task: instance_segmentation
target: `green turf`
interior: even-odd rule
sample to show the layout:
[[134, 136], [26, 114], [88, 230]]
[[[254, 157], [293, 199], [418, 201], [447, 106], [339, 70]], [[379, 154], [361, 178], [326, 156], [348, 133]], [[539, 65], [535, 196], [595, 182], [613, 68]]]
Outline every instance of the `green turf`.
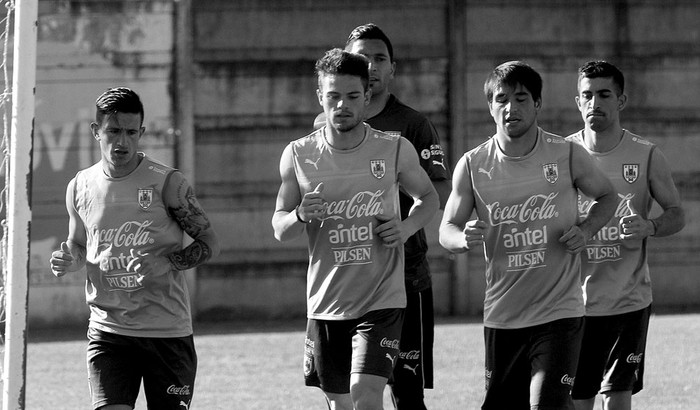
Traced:
[[[302, 372], [303, 322], [294, 321], [286, 324], [247, 326], [234, 324], [197, 326], [195, 340], [199, 356], [199, 370], [192, 409], [206, 410], [223, 409], [252, 410], [291, 409], [325, 409], [323, 395], [319, 390], [303, 386]], [[633, 409], [638, 410], [683, 410], [699, 408], [697, 397], [700, 386], [697, 375], [700, 361], [700, 314], [695, 314], [653, 315], [650, 327], [645, 389], [633, 398]], [[27, 363], [26, 410], [58, 409], [90, 409], [86, 377], [84, 329], [77, 332], [30, 332]], [[427, 391], [426, 401], [430, 410], [479, 409], [483, 390], [483, 344], [481, 323], [471, 320], [440, 321], [436, 329], [435, 356], [435, 389]], [[137, 409], [146, 409], [141, 397], [137, 404]]]

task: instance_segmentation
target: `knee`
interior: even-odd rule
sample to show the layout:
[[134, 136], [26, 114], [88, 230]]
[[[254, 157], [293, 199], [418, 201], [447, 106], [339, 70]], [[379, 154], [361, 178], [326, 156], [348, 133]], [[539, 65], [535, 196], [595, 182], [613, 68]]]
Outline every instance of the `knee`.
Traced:
[[356, 410], [379, 410], [383, 409], [383, 393], [384, 385], [380, 386], [373, 383], [364, 383], [361, 381], [356, 381], [351, 384], [350, 389], [353, 405]]

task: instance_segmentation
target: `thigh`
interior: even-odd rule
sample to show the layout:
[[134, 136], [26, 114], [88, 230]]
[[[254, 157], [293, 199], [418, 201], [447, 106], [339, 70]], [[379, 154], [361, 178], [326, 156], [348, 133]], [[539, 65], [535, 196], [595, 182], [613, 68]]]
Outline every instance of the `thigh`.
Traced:
[[639, 392], [643, 387], [643, 379], [647, 337], [651, 307], [621, 315], [615, 317], [617, 323], [615, 325], [620, 331], [616, 342], [611, 348], [601, 387], [601, 392], [626, 391]]
[[309, 319], [307, 325], [304, 352], [304, 376], [306, 385], [321, 388], [325, 393], [342, 394], [350, 394], [350, 373], [352, 357], [352, 335], [351, 330], [354, 326], [355, 321], [332, 321]]
[[570, 393], [575, 377], [583, 333], [583, 318], [568, 318], [554, 321], [537, 327], [533, 335], [533, 340], [530, 354], [532, 370], [532, 377], [530, 385], [530, 405], [534, 408], [547, 409], [574, 408]]
[[135, 356], [135, 347], [132, 342], [131, 338], [89, 328], [88, 333], [87, 360], [88, 378], [93, 408], [98, 408], [108, 405], [127, 405], [133, 408], [137, 399], [141, 383], [142, 373], [141, 361]]
[[146, 338], [142, 340], [145, 364], [147, 368], [144, 372], [144, 390], [149, 410], [159, 410], [188, 408], [191, 404], [197, 368], [197, 358], [192, 335], [184, 337], [168, 338]]
[[530, 364], [528, 358], [529, 329], [497, 329], [484, 327], [485, 353], [485, 396], [482, 409], [494, 410], [509, 409], [520, 410], [529, 408]]
[[360, 373], [378, 376], [389, 379], [399, 354], [400, 339], [404, 314], [404, 309], [384, 309], [370, 312], [359, 319], [353, 333], [352, 342], [352, 358], [351, 373]]

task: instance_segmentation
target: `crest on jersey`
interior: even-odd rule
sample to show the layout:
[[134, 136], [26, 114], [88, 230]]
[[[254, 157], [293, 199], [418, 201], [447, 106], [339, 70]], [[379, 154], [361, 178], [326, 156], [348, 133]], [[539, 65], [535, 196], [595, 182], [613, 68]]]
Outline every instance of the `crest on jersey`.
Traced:
[[385, 175], [386, 170], [385, 169], [385, 160], [383, 159], [380, 159], [376, 160], [370, 160], [370, 165], [371, 171], [373, 176], [379, 179], [383, 178]]
[[543, 171], [545, 179], [545, 180], [551, 184], [555, 184], [558, 179], [558, 164], [556, 163], [550, 163], [546, 164], [543, 164]]
[[625, 181], [631, 184], [635, 182], [638, 178], [639, 170], [639, 164], [623, 164], [622, 173], [623, 173], [623, 177]]
[[153, 188], [139, 188], [138, 191], [138, 203], [141, 208], [145, 210], [151, 206], [153, 198]]

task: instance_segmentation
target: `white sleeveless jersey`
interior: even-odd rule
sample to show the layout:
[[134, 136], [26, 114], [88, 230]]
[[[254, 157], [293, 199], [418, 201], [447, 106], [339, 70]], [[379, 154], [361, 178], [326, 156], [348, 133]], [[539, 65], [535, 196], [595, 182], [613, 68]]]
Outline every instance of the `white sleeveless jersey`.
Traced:
[[111, 178], [105, 175], [100, 162], [77, 173], [73, 180], [72, 203], [83, 222], [87, 233], [86, 254], [86, 268], [87, 272], [86, 297], [90, 310], [90, 327], [127, 336], [148, 337], [180, 337], [192, 334], [189, 296], [184, 274], [178, 271], [172, 271], [164, 275], [150, 277], [142, 286], [137, 283], [135, 273], [125, 271], [132, 251], [164, 255], [182, 248], [183, 232], [173, 218], [169, 216], [162, 199], [163, 188], [173, 169], [143, 156], [141, 163], [131, 174], [120, 178]]
[[529, 327], [560, 319], [583, 316], [583, 302], [579, 279], [580, 271], [580, 258], [568, 252], [558, 239], [577, 221], [576, 204], [576, 190], [573, 184], [570, 166], [571, 144], [562, 138], [539, 129], [535, 148], [524, 157], [509, 157], [503, 154], [494, 137], [465, 154], [474, 193], [475, 207], [479, 218], [489, 225], [485, 237], [486, 291], [484, 305], [484, 323], [487, 327], [507, 329]]
[[404, 308], [406, 304], [403, 270], [404, 262], [403, 246], [387, 249], [374, 231], [379, 222], [376, 215], [399, 215], [397, 163], [400, 137], [388, 135], [365, 125], [365, 138], [359, 146], [350, 150], [337, 150], [327, 144], [323, 135], [325, 127], [291, 143], [296, 175], [302, 195], [313, 190], [320, 182], [324, 183], [325, 212], [321, 221], [316, 220], [307, 226], [309, 245], [309, 265], [307, 275], [307, 313], [309, 318], [327, 320], [345, 320], [358, 318], [370, 311], [389, 308]]
[[[599, 316], [622, 314], [643, 309], [652, 303], [652, 292], [650, 275], [647, 261], [646, 240], [620, 240], [619, 219], [631, 214], [628, 202], [643, 218], [647, 218], [652, 205], [652, 200], [649, 190], [649, 163], [655, 145], [625, 130], [622, 139], [616, 147], [606, 153], [599, 153], [588, 150], [583, 139], [583, 131], [568, 136], [567, 139], [583, 146], [611, 181], [618, 193], [619, 201], [615, 214], [607, 224], [591, 240], [582, 256], [582, 276], [586, 307], [586, 315]], [[594, 202], [589, 198], [579, 194], [579, 214], [584, 218]]]

